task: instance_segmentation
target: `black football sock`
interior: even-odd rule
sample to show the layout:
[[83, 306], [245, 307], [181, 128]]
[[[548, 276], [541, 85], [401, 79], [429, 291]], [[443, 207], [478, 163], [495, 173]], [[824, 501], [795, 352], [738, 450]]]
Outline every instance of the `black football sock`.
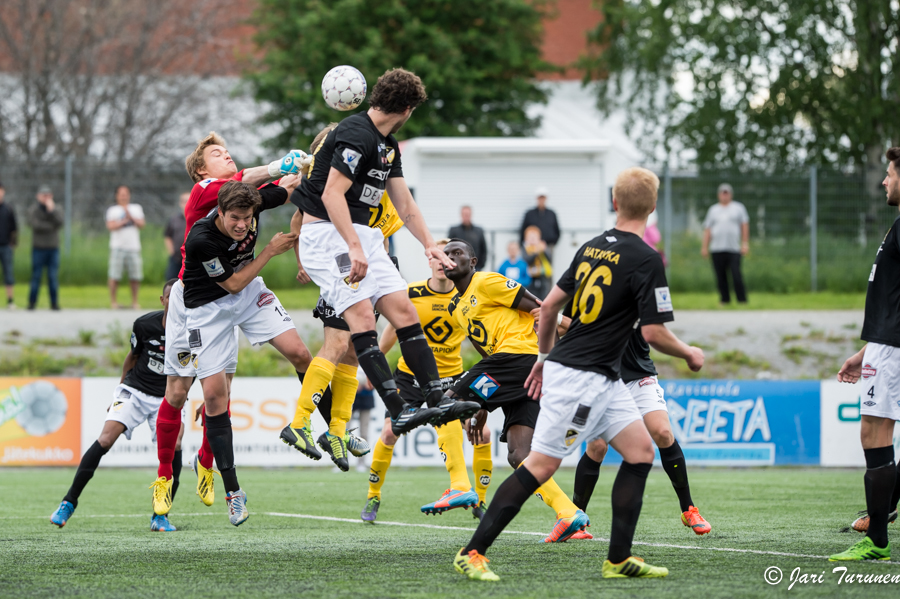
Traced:
[[898, 503], [900, 503], [900, 462], [897, 465], [897, 476], [889, 508], [891, 512], [897, 510]]
[[179, 485], [179, 479], [183, 464], [182, 461], [182, 450], [176, 450], [174, 456], [173, 463], [172, 461], [173, 475], [172, 497], [173, 501]]
[[669, 478], [678, 497], [681, 512], [687, 512], [693, 504], [689, 486], [685, 460], [682, 450], [676, 439], [671, 446], [666, 448], [659, 448], [662, 465]]
[[513, 519], [527, 499], [533, 495], [540, 485], [533, 475], [524, 467], [520, 467], [501, 484], [494, 496], [487, 511], [483, 517], [472, 538], [464, 550], [467, 554], [470, 550], [476, 550], [479, 554], [484, 554], [498, 536]]
[[[396, 420], [402, 410], [404, 403], [399, 394], [387, 361], [384, 355], [378, 348], [377, 333], [373, 330], [354, 334], [351, 337], [359, 363], [367, 377], [381, 397], [392, 418]], [[427, 352], [434, 358], [430, 348]]]
[[207, 432], [207, 437], [210, 445], [226, 491], [230, 493], [240, 489], [234, 465], [233, 440], [233, 432], [229, 414], [226, 412], [216, 416], [206, 416]]
[[586, 510], [599, 477], [599, 470], [602, 463], [594, 460], [585, 452], [582, 456], [577, 466], [573, 494], [573, 503], [581, 510]]
[[623, 461], [620, 467], [612, 489], [612, 523], [608, 556], [608, 560], [616, 565], [630, 557], [634, 534], [641, 510], [643, 494], [647, 477], [652, 467], [652, 463], [640, 463], [634, 464]]
[[867, 535], [876, 547], [883, 548], [887, 547], [888, 541], [888, 508], [897, 478], [897, 469], [893, 459], [894, 455], [893, 446], [888, 446], [864, 450], [867, 466], [865, 477], [867, 512], [870, 519]]
[[414, 374], [428, 405], [434, 408], [442, 399], [443, 395], [440, 378], [433, 352], [429, 346], [420, 322], [415, 324], [395, 330], [404, 360]]
[[73, 506], [77, 507], [79, 497], [83, 490], [94, 474], [102, 458], [108, 451], [101, 446], [98, 441], [95, 441], [83, 456], [76, 471], [72, 484], [63, 500], [70, 502]]

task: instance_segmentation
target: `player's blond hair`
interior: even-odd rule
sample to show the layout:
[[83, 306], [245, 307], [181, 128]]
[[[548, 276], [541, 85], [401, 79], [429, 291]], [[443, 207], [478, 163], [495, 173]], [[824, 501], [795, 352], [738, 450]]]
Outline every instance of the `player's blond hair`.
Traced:
[[438, 246], [444, 246], [451, 241], [449, 238], [442, 238], [435, 241], [435, 245]]
[[203, 153], [206, 148], [213, 145], [219, 145], [225, 147], [225, 141], [220, 135], [212, 130], [206, 137], [199, 141], [197, 146], [193, 152], [186, 157], [185, 162], [185, 166], [188, 173], [191, 178], [195, 183], [199, 182], [204, 178], [197, 172], [206, 166]]
[[[309, 153], [310, 155], [314, 155], [319, 150], [325, 139], [328, 133], [335, 129], [339, 124], [336, 122], [332, 122], [321, 130], [315, 137], [310, 146]], [[311, 164], [310, 166], [306, 166], [301, 169], [301, 173], [304, 177], [308, 176], [311, 169]]]
[[646, 219], [656, 206], [658, 190], [660, 183], [659, 178], [652, 172], [644, 168], [634, 167], [622, 171], [617, 177], [613, 189], [613, 196], [617, 203], [619, 214], [627, 220], [641, 220]]

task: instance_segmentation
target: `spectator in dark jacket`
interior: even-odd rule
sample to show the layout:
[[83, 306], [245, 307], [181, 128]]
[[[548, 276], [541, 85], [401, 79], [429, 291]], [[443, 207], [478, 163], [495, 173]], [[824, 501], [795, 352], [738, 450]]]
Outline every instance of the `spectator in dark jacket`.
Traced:
[[525, 243], [525, 231], [530, 226], [535, 226], [539, 228], [541, 232], [541, 238], [551, 250], [556, 244], [561, 236], [556, 214], [553, 210], [546, 208], [547, 198], [548, 193], [545, 187], [536, 189], [537, 206], [535, 208], [528, 210], [525, 214], [520, 230], [520, 243]]
[[0, 182], [0, 267], [2, 267], [4, 284], [6, 288], [7, 306], [10, 310], [15, 308], [13, 293], [14, 278], [13, 271], [13, 250], [17, 244], [18, 230], [14, 209], [4, 201], [6, 191]]
[[488, 252], [484, 233], [482, 228], [472, 224], [472, 210], [470, 206], [463, 206], [461, 209], [461, 217], [462, 223], [450, 228], [448, 235], [451, 238], [461, 239], [467, 242], [474, 248], [477, 259], [476, 270], [483, 270], [487, 268]]
[[36, 196], [36, 203], [31, 206], [28, 212], [28, 223], [33, 228], [32, 249], [32, 273], [28, 309], [33, 310], [37, 302], [43, 268], [47, 269], [48, 284], [52, 310], [59, 310], [58, 296], [59, 242], [59, 229], [63, 227], [64, 219], [60, 209], [56, 206], [53, 197], [52, 190], [45, 185], [40, 187]]

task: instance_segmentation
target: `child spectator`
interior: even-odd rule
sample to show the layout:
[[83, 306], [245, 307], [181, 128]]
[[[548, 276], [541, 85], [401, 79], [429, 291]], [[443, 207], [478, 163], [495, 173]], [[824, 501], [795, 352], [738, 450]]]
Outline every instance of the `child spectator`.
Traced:
[[519, 245], [514, 241], [509, 243], [507, 247], [508, 253], [508, 257], [499, 267], [498, 272], [507, 278], [516, 281], [524, 287], [531, 285], [531, 278], [528, 273], [528, 264], [520, 257]]
[[528, 273], [532, 280], [531, 285], [526, 288], [542, 300], [550, 290], [552, 285], [552, 257], [550, 249], [541, 237], [541, 230], [536, 226], [530, 226], [525, 229], [523, 248], [525, 261], [528, 265]]

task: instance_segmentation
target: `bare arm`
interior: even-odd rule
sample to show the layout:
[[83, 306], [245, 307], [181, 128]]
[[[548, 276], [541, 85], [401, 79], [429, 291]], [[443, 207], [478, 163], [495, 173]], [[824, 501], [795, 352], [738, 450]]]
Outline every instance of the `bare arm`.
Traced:
[[397, 336], [395, 328], [389, 322], [388, 324], [382, 333], [379, 342], [379, 348], [382, 353], [386, 355], [392, 348], [397, 340]]
[[408, 187], [401, 176], [387, 179], [386, 187], [392, 201], [406, 227], [423, 246], [426, 254], [430, 258], [435, 258], [448, 269], [455, 267], [454, 263], [440, 250], [435, 245], [434, 240]]
[[123, 364], [122, 373], [120, 379], [120, 384], [123, 382], [128, 372], [133, 369], [137, 362], [137, 358], [130, 349], [126, 356]]
[[685, 360], [692, 371], [696, 372], [702, 368], [704, 361], [704, 356], [701, 349], [684, 343], [668, 330], [664, 324], [641, 325], [641, 332], [644, 338], [651, 347], [665, 354]]
[[542, 303], [539, 299], [527, 290], [523, 288], [524, 292], [517, 305], [512, 307], [523, 312], [531, 313], [535, 310], [541, 307]]
[[749, 223], [743, 223], [741, 227], [742, 231], [742, 239], [741, 254], [747, 254], [749, 250], [749, 229], [750, 231]]
[[351, 268], [349, 275], [349, 281], [353, 283], [361, 281], [366, 275], [368, 264], [356, 232], [354, 228], [345, 196], [352, 184], [352, 180], [335, 168], [331, 167], [322, 198], [330, 220], [334, 225], [338, 232], [348, 245]]
[[231, 294], [236, 294], [243, 290], [259, 273], [270, 259], [291, 249], [294, 245], [297, 236], [278, 232], [259, 255], [238, 272], [236, 272], [227, 279], [217, 283]]
[[709, 228], [705, 228], [704, 231], [702, 240], [701, 251], [701, 256], [706, 257], [708, 256], [708, 248], [711, 236], [711, 232]]
[[261, 185], [271, 179], [269, 174], [267, 165], [265, 165], [243, 169], [242, 181], [250, 185], [257, 186]]

